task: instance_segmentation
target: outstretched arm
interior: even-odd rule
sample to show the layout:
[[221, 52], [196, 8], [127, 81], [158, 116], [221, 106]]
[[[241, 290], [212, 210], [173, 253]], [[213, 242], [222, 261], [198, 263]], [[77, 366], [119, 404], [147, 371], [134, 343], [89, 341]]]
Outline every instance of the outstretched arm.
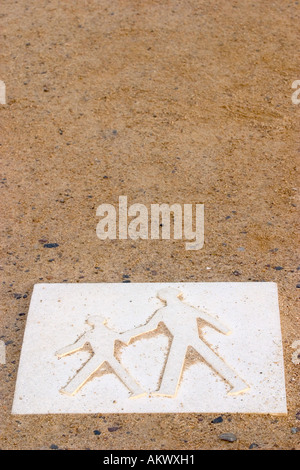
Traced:
[[158, 310], [147, 323], [136, 328], [131, 330], [125, 331], [126, 332], [120, 334], [120, 340], [128, 344], [132, 338], [136, 337], [148, 332], [153, 331], [158, 327], [158, 325], [162, 320], [162, 316]]
[[201, 309], [201, 310], [198, 311], [198, 313], [197, 317], [202, 319], [216, 329], [222, 333], [226, 335], [230, 335], [231, 334], [231, 330], [226, 326], [223, 324], [218, 320], [209, 314], [205, 311]]
[[55, 355], [59, 358], [69, 354], [77, 351], [83, 348], [87, 341], [85, 338], [85, 335], [83, 335], [74, 343], [63, 348], [57, 351], [56, 351]]

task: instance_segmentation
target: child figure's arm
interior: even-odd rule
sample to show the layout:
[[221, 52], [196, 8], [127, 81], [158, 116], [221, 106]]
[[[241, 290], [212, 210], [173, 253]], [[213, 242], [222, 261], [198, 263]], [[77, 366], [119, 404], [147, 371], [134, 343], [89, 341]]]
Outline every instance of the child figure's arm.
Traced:
[[134, 338], [143, 334], [146, 333], [153, 331], [158, 327], [158, 325], [162, 320], [162, 313], [161, 315], [159, 311], [157, 311], [146, 324], [140, 326], [134, 329], [126, 331], [123, 333], [121, 333], [119, 339], [124, 342], [128, 344], [132, 338]]
[[72, 344], [62, 348], [60, 350], [56, 351], [55, 355], [60, 358], [66, 355], [70, 354], [79, 350], [83, 348], [87, 341], [85, 338], [85, 335], [82, 335], [81, 337]]

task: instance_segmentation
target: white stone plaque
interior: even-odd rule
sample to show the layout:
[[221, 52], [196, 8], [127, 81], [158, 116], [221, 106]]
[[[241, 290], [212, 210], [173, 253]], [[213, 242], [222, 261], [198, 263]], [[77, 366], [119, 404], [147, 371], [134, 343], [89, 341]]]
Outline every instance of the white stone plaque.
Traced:
[[14, 414], [75, 413], [168, 413], [172, 412], [221, 413], [230, 412], [283, 414], [287, 412], [286, 405], [283, 358], [277, 288], [275, 283], [193, 283], [157, 283], [39, 284], [34, 287], [24, 337], [12, 410]]

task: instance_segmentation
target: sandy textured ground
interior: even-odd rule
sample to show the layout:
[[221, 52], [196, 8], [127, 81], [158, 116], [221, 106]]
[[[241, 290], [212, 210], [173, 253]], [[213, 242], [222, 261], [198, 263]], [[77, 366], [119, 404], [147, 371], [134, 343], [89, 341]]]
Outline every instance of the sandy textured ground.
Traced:
[[[291, 104], [292, 82], [299, 78], [299, 46], [300, 2], [285, 0], [216, 0], [212, 1], [62, 0], [1, 0], [2, 57], [0, 77], [7, 86], [7, 105], [0, 106], [2, 163], [1, 190], [2, 275], [0, 337], [6, 342], [7, 364], [0, 366], [0, 449], [86, 449], [247, 449], [253, 444], [256, 449], [300, 449], [299, 366], [291, 362], [293, 341], [300, 339], [299, 318], [296, 310], [298, 257], [297, 252], [297, 184], [296, 161], [299, 156], [299, 131], [300, 105]], [[276, 281], [279, 289], [288, 407], [288, 416], [224, 415], [221, 423], [211, 423], [219, 415], [115, 415], [11, 416], [11, 408], [22, 341], [33, 284], [40, 282], [122, 282], [125, 274], [131, 282], [208, 281]], [[127, 195], [129, 203], [205, 203], [205, 247], [198, 251], [186, 251], [182, 241], [100, 241], [96, 236], [96, 207], [103, 202], [116, 204], [120, 194]], [[223, 432], [234, 432], [238, 438], [233, 444], [217, 438]], [[44, 248], [45, 243], [58, 243], [57, 248]]]

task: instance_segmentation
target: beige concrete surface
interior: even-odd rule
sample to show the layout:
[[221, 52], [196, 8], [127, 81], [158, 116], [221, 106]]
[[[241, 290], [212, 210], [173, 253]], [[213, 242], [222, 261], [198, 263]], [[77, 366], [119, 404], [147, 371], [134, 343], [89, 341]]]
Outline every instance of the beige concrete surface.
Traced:
[[[1, 78], [6, 84], [6, 105], [1, 105], [1, 239], [2, 255], [0, 339], [6, 343], [6, 365], [0, 365], [0, 449], [7, 449], [205, 449], [300, 449], [299, 363], [292, 362], [293, 345], [299, 338], [299, 314], [296, 308], [299, 258], [297, 227], [297, 161], [299, 157], [299, 130], [300, 106], [292, 103], [292, 83], [299, 78], [299, 2], [286, 0], [264, 1], [235, 0], [197, 1], [76, 0], [72, 1], [2, 0], [1, 5]], [[211, 422], [220, 415], [205, 414], [79, 415], [14, 416], [11, 410], [22, 341], [33, 285], [39, 282], [123, 282], [270, 281], [278, 284], [286, 379], [288, 414], [284, 416], [225, 414], [216, 423]], [[205, 244], [200, 251], [186, 251], [183, 240], [99, 240], [96, 236], [96, 209], [100, 203], [117, 204], [119, 195], [127, 195], [129, 203], [205, 203]], [[219, 439], [220, 433], [233, 432], [238, 439], [230, 443]], [[50, 249], [46, 244], [58, 244]]]

